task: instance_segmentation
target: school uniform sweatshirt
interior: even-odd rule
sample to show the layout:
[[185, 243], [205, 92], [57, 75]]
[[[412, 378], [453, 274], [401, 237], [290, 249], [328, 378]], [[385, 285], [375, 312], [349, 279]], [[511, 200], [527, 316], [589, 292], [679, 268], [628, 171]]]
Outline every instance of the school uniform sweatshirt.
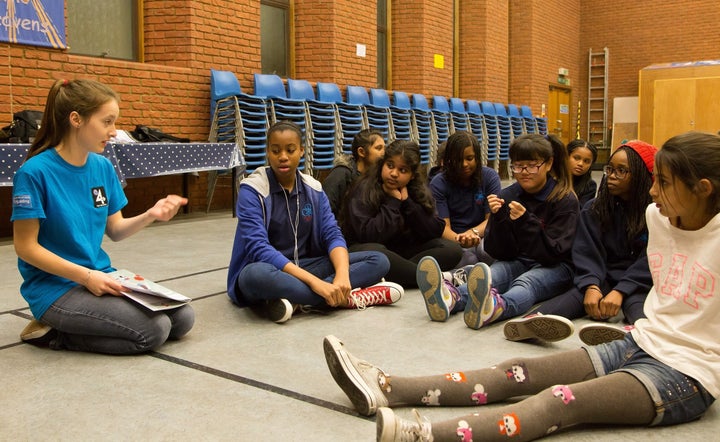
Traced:
[[572, 250], [572, 258], [576, 268], [574, 283], [582, 292], [590, 285], [601, 286], [602, 281], [607, 281], [613, 289], [627, 295], [637, 292], [647, 293], [653, 284], [648, 266], [646, 250], [648, 234], [646, 228], [631, 241], [627, 240], [625, 206], [619, 199], [615, 201], [612, 225], [605, 231], [601, 230], [600, 222], [592, 212], [592, 205], [595, 199], [591, 199], [582, 209], [574, 243]]
[[[554, 178], [548, 176], [546, 185], [536, 194], [526, 193], [517, 182], [503, 189], [498, 196], [506, 202], [495, 214], [490, 215], [484, 239], [484, 248], [494, 259], [507, 261], [518, 260], [527, 265], [539, 264], [545, 266], [553, 266], [564, 262], [572, 265], [571, 251], [577, 227], [579, 207], [576, 197], [572, 192], [558, 201], [550, 202], [546, 199], [556, 185]], [[526, 211], [522, 216], [515, 220], [510, 219], [508, 206], [511, 201], [516, 201], [525, 207]]]
[[445, 226], [444, 221], [434, 214], [428, 214], [421, 205], [410, 198], [403, 201], [386, 195], [378, 210], [366, 206], [361, 200], [362, 189], [356, 187], [350, 197], [344, 204], [349, 204], [348, 212], [349, 216], [345, 221], [343, 232], [349, 244], [362, 243], [381, 243], [391, 250], [405, 250], [435, 238], [440, 238]]
[[[243, 268], [250, 263], [257, 262], [269, 263], [279, 269], [284, 268], [291, 260], [271, 245], [268, 236], [272, 208], [271, 189], [268, 175], [273, 173], [269, 166], [259, 168], [241, 182], [238, 193], [237, 206], [238, 221], [228, 273], [227, 287], [229, 297], [240, 306], [247, 306], [237, 288], [236, 281]], [[338, 226], [320, 182], [308, 175], [297, 172], [296, 185], [301, 187], [311, 204], [311, 210], [303, 209], [303, 217], [312, 216], [312, 231], [310, 237], [312, 250], [325, 250], [329, 256], [331, 250], [337, 247], [346, 247], [346, 242]], [[288, 228], [287, 235], [292, 239], [293, 232]]]

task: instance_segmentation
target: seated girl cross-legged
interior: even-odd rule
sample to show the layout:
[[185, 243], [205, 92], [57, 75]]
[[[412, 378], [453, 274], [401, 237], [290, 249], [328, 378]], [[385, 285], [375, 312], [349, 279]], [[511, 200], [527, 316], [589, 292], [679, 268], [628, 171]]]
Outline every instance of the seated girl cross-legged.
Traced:
[[269, 128], [267, 136], [267, 151], [269, 166], [259, 168], [240, 183], [237, 204], [238, 222], [228, 274], [228, 294], [234, 303], [242, 307], [254, 307], [264, 312], [269, 319], [277, 323], [283, 323], [290, 319], [294, 312], [306, 306], [313, 308], [363, 308], [373, 305], [391, 304], [400, 299], [404, 291], [402, 287], [392, 282], [380, 282], [390, 268], [387, 258], [381, 253], [369, 251], [349, 254], [345, 242], [320, 183], [309, 175], [299, 173], [298, 168], [304, 150], [302, 130], [293, 123], [280, 121]]

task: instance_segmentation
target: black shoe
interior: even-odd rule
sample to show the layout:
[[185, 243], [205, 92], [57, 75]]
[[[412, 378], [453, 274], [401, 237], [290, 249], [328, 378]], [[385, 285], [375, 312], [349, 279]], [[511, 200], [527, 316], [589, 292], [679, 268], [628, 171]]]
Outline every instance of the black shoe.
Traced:
[[51, 327], [33, 319], [28, 324], [23, 330], [20, 335], [21, 341], [40, 347], [49, 347], [50, 342], [57, 337], [57, 331]]
[[265, 307], [265, 312], [269, 320], [278, 323], [283, 323], [288, 321], [292, 316], [294, 307], [287, 299], [282, 298], [268, 301]]

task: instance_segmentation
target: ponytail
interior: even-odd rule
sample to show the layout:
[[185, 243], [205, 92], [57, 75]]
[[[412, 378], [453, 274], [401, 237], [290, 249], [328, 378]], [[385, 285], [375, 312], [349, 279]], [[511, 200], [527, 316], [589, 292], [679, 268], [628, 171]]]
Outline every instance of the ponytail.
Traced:
[[548, 201], [558, 201], [565, 197], [569, 194], [573, 192], [572, 181], [572, 175], [569, 168], [568, 161], [569, 156], [566, 147], [560, 139], [553, 135], [548, 134], [546, 136], [552, 148], [553, 154], [553, 165], [551, 171], [551, 175], [556, 179], [557, 183], [555, 187], [548, 196]]
[[28, 159], [40, 153], [49, 148], [59, 145], [69, 132], [70, 128], [69, 116], [72, 112], [76, 112], [84, 119], [88, 119], [105, 104], [111, 100], [119, 101], [118, 95], [109, 87], [96, 81], [83, 79], [71, 80], [57, 80], [51, 87], [48, 94], [41, 124], [27, 155]]

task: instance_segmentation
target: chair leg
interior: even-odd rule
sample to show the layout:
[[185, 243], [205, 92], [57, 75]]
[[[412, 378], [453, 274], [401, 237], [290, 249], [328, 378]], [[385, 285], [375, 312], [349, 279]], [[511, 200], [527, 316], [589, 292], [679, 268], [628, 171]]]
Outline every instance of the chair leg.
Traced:
[[215, 189], [218, 177], [218, 171], [209, 171], [208, 176], [208, 186], [206, 199], [207, 201], [206, 213], [209, 213], [210, 208]]

